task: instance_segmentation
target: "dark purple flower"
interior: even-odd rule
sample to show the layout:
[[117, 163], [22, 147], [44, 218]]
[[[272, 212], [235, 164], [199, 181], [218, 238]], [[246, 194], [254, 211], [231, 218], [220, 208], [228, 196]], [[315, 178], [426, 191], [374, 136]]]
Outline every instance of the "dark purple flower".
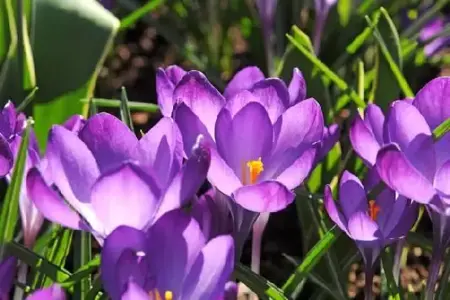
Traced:
[[16, 276], [17, 268], [17, 259], [14, 257], [9, 257], [5, 259], [0, 263], [0, 300], [6, 300], [10, 299], [9, 295], [11, 290], [13, 286], [14, 280]]
[[364, 187], [358, 178], [349, 172], [345, 171], [340, 181], [339, 190], [339, 208], [333, 199], [331, 189], [328, 184], [325, 189], [324, 202], [327, 213], [336, 225], [355, 241], [363, 256], [366, 264], [371, 267], [377, 258], [382, 248], [387, 245], [405, 236], [410, 230], [417, 218], [418, 205], [402, 196], [398, 196], [395, 192], [387, 188], [382, 191], [374, 200], [368, 200], [366, 196], [366, 192]]
[[100, 242], [119, 225], [126, 225], [141, 229], [149, 225], [165, 212], [183, 205], [192, 198], [205, 179], [210, 160], [209, 151], [199, 138], [187, 162], [182, 166], [183, 150], [178, 128], [170, 118], [163, 118], [139, 141], [127, 126], [112, 115], [101, 113], [90, 118], [78, 135], [61, 126], [55, 125], [50, 132], [47, 154], [46, 154], [54, 183], [70, 207], [63, 200], [58, 193], [47, 184], [38, 169], [31, 170], [27, 177], [27, 188], [31, 199], [46, 218], [70, 228], [90, 230]]
[[59, 285], [55, 284], [52, 285], [52, 286], [38, 290], [29, 295], [26, 299], [27, 300], [66, 300], [66, 296], [64, 291]]
[[323, 116], [319, 104], [313, 99], [304, 100], [289, 108], [289, 91], [281, 80], [272, 78], [259, 81], [248, 90], [243, 90], [227, 100], [210, 84], [204, 75], [196, 71], [187, 72], [174, 91], [174, 97], [178, 103], [173, 116], [182, 133], [185, 148], [191, 146], [197, 135], [202, 134], [211, 146], [211, 164], [208, 174], [208, 180], [222, 192], [228, 196], [232, 196], [234, 200], [247, 209], [258, 212], [264, 211], [269, 212], [283, 209], [294, 199], [294, 195], [290, 190], [298, 186], [308, 175], [313, 165], [316, 153], [316, 145], [322, 141], [323, 133]]
[[216, 299], [224, 294], [225, 286], [234, 267], [234, 251], [233, 240], [230, 236], [222, 235], [208, 241], [204, 236], [197, 222], [179, 210], [172, 210], [164, 215], [146, 232], [125, 226], [117, 227], [106, 239], [102, 250], [101, 273], [104, 288], [112, 299], [150, 299], [174, 299]]
[[315, 14], [316, 12], [314, 30], [313, 43], [314, 49], [316, 54], [318, 54], [320, 50], [320, 46], [323, 32], [330, 8], [336, 4], [338, 0], [314, 0], [315, 8]]

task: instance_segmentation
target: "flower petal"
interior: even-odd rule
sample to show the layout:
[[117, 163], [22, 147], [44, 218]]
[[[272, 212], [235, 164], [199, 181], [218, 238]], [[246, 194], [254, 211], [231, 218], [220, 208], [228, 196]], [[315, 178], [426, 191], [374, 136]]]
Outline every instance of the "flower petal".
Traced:
[[[257, 97], [247, 90], [244, 90], [234, 95], [230, 98], [227, 98], [227, 103], [225, 104], [225, 108], [230, 114], [231, 118], [232, 118], [245, 106], [249, 103], [252, 102], [260, 102], [264, 107], [264, 103], [261, 103], [259, 97]], [[223, 108], [219, 114], [219, 117], [221, 112], [222, 114], [224, 110]], [[216, 124], [216, 131], [217, 129], [217, 122]]]
[[241, 70], [235, 74], [224, 90], [224, 94], [225, 98], [229, 99], [241, 91], [250, 89], [255, 83], [265, 79], [263, 72], [256, 66], [246, 67]]
[[124, 225], [139, 229], [142, 229], [151, 222], [152, 218], [155, 214], [159, 203], [159, 191], [153, 179], [145, 173], [130, 163], [126, 163], [115, 170], [112, 170], [102, 175], [92, 188], [91, 197], [92, 206], [99, 221], [102, 222], [105, 232], [102, 233], [107, 235], [120, 225]]
[[192, 148], [195, 144], [198, 136], [202, 134], [206, 142], [210, 145], [208, 146], [214, 147], [215, 144], [213, 138], [214, 135], [210, 135], [206, 127], [199, 118], [185, 103], [181, 103], [176, 106], [173, 117], [181, 133], [183, 141], [184, 149], [186, 155], [189, 154]]
[[302, 73], [298, 68], [294, 68], [293, 71], [292, 78], [289, 84], [288, 89], [289, 95], [290, 97], [289, 106], [292, 106], [302, 101], [306, 98], [306, 94], [307, 90], [306, 83]]
[[175, 85], [179, 83], [183, 77], [187, 72], [184, 69], [177, 65], [171, 65], [165, 69], [165, 72], [172, 83], [176, 84]]
[[225, 104], [225, 99], [200, 71], [190, 71], [183, 77], [174, 90], [174, 98], [177, 103], [185, 103], [204, 125], [211, 136], [213, 137], [216, 118], [220, 110]]
[[274, 127], [276, 134], [276, 147], [274, 151], [275, 153], [284, 151], [289, 148], [304, 145], [303, 147], [309, 147], [313, 144], [322, 140], [323, 136], [324, 120], [320, 105], [315, 99], [311, 98], [299, 103], [289, 108], [277, 121]]
[[28, 172], [26, 180], [27, 192], [30, 199], [36, 207], [44, 216], [46, 218], [53, 222], [55, 222], [72, 229], [80, 229], [81, 220], [78, 214], [70, 208], [58, 194], [47, 185], [39, 171], [35, 167]]
[[231, 236], [227, 235], [222, 235], [209, 241], [202, 250], [188, 274], [187, 274], [183, 284], [182, 295], [184, 299], [216, 299], [223, 295], [225, 285], [229, 278], [234, 268], [234, 242]]
[[181, 134], [175, 122], [170, 118], [164, 117], [143, 136], [139, 141], [139, 161], [142, 163], [144, 172], [148, 168], [153, 170], [156, 175], [161, 187], [166, 187], [178, 171], [180, 170], [183, 158], [183, 144]]
[[145, 233], [132, 227], [124, 226], [118, 226], [105, 240], [101, 254], [101, 259], [100, 274], [105, 291], [114, 299], [120, 299], [122, 290], [118, 281], [119, 279], [117, 272], [118, 265], [117, 264], [123, 252], [128, 249], [132, 250], [137, 253], [141, 251], [145, 253], [147, 250], [147, 241]]
[[369, 104], [365, 110], [364, 115], [364, 121], [367, 127], [372, 133], [375, 138], [380, 145], [384, 144], [384, 135], [383, 133], [384, 129], [385, 117], [380, 107], [374, 104]]
[[0, 263], [0, 299], [9, 299], [10, 297], [10, 292], [13, 286], [17, 268], [17, 258], [10, 256], [11, 257], [4, 258]]
[[441, 194], [446, 197], [450, 197], [450, 180], [449, 182], [450, 174], [450, 160], [449, 160], [443, 164], [442, 165], [437, 171], [434, 180], [434, 186], [439, 192]]
[[0, 134], [4, 136], [8, 140], [15, 132], [16, 123], [17, 119], [17, 113], [16, 109], [14, 105], [11, 101], [8, 101], [5, 105], [1, 112], [0, 117]]
[[323, 158], [325, 158], [330, 151], [339, 140], [340, 136], [340, 129], [338, 125], [337, 124], [333, 124], [328, 127], [324, 126], [323, 138], [322, 142], [316, 154], [315, 164], [319, 163]]
[[370, 218], [366, 213], [361, 211], [356, 211], [350, 218], [348, 222], [348, 230], [352, 239], [359, 241], [372, 241], [376, 240], [380, 238], [380, 234], [379, 229], [377, 223]]
[[366, 197], [366, 193], [364, 188], [361, 182], [358, 177], [348, 171], [344, 171], [342, 176], [340, 180], [339, 191], [339, 196], [341, 208], [343, 213], [347, 220], [356, 212], [360, 211], [366, 213], [368, 209], [368, 203]]
[[378, 154], [377, 159], [376, 166], [380, 177], [388, 186], [407, 198], [410, 198], [421, 203], [428, 203], [436, 193], [430, 181], [429, 181], [416, 169], [411, 164], [397, 146], [391, 144], [381, 149]]
[[435, 155], [433, 141], [430, 129], [424, 118], [416, 108], [411, 104], [405, 101], [397, 101], [392, 104], [387, 121], [388, 134], [390, 142], [396, 143], [403, 152], [413, 166], [427, 178], [431, 181], [435, 174], [436, 166]]
[[210, 165], [211, 157], [210, 150], [200, 138], [198, 142], [192, 149], [192, 154], [183, 167], [174, 178], [167, 190], [166, 190], [157, 213], [157, 218], [167, 212], [173, 209], [182, 207], [190, 200], [194, 197], [198, 189], [201, 187], [205, 180]]
[[282, 184], [275, 181], [266, 181], [253, 185], [243, 186], [233, 193], [233, 197], [235, 201], [246, 209], [256, 212], [274, 212], [279, 211], [287, 207], [295, 199], [295, 195]]
[[187, 215], [181, 210], [172, 210], [161, 217], [150, 229], [148, 236], [148, 242], [151, 247], [150, 252], [146, 255], [149, 259], [150, 267], [157, 275], [157, 279], [156, 288], [160, 291], [172, 291], [174, 295], [180, 295], [183, 279], [191, 267], [206, 242], [198, 223], [194, 219]]
[[124, 294], [123, 293], [120, 299], [123, 300], [149, 300], [149, 296], [148, 292], [143, 289], [138, 285], [132, 281], [130, 281]]
[[0, 177], [6, 176], [11, 170], [12, 169], [14, 160], [12, 151], [8, 142], [3, 135], [0, 134]]
[[[217, 144], [223, 145], [227, 148], [220, 153], [227, 153], [227, 164], [234, 170], [235, 174], [240, 174], [242, 178], [242, 169], [247, 162], [260, 158], [264, 161], [270, 152], [272, 146], [273, 132], [272, 125], [266, 111], [262, 105], [256, 102], [253, 102], [248, 104], [236, 114], [229, 128], [216, 128], [216, 131], [223, 133], [217, 135]], [[224, 132], [229, 132], [228, 137], [225, 137]], [[227, 138], [226, 142], [221, 139]]]
[[27, 300], [64, 300], [66, 299], [66, 295], [62, 287], [57, 284], [53, 284], [52, 286], [46, 288], [40, 289], [34, 292], [25, 299]]
[[280, 115], [284, 112], [289, 105], [289, 94], [287, 88], [285, 84], [282, 80], [275, 78], [269, 78], [255, 83], [249, 91], [253, 94], [264, 107], [266, 109], [272, 123], [275, 123]]
[[450, 77], [439, 77], [428, 82], [416, 95], [414, 101], [414, 105], [424, 117], [432, 130], [433, 130], [443, 122], [450, 117]]
[[340, 211], [338, 209], [332, 195], [331, 187], [328, 185], [325, 186], [324, 195], [324, 206], [331, 220], [342, 230], [348, 235], [350, 235], [347, 229], [347, 221]]
[[166, 73], [162, 68], [158, 68], [156, 72], [156, 83], [157, 99], [162, 115], [166, 117], [171, 117], [173, 109], [174, 103], [173, 93], [175, 88], [175, 83], [171, 81], [169, 77]]
[[122, 122], [114, 116], [107, 113], [99, 113], [90, 118], [79, 134], [80, 138], [87, 146], [94, 156], [102, 173], [119, 165], [123, 162], [134, 158], [138, 140], [132, 131]]
[[73, 115], [73, 116], [69, 118], [66, 122], [64, 122], [62, 126], [63, 126], [67, 129], [77, 134], [79, 133], [86, 123], [86, 121], [83, 116], [79, 115]]
[[215, 187], [223, 193], [229, 196], [237, 189], [242, 186], [240, 179], [236, 176], [235, 172], [230, 168], [224, 160], [218, 153], [216, 149], [211, 149], [211, 162], [210, 167], [208, 171], [207, 177], [211, 185]]
[[374, 134], [368, 126], [366, 122], [362, 120], [358, 113], [350, 129], [349, 137], [353, 148], [358, 155], [364, 160], [367, 165], [372, 166], [375, 164], [377, 154], [381, 146], [376, 138]]

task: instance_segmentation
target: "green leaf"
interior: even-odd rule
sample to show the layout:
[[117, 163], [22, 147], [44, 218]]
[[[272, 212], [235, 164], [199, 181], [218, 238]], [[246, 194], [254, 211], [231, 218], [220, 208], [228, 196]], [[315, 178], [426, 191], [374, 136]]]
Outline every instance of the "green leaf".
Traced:
[[[82, 268], [91, 261], [91, 236], [89, 232], [81, 231], [76, 233], [74, 247], [76, 250], [74, 254], [74, 264], [75, 268]], [[88, 276], [84, 277], [79, 283], [75, 285], [74, 294], [75, 299], [81, 299], [79, 300], [89, 299], [87, 295], [91, 285], [91, 279], [89, 273]]]
[[241, 281], [262, 299], [268, 299], [279, 300], [288, 299], [278, 287], [263, 277], [253, 272], [247, 267], [241, 264], [242, 263], [237, 263], [234, 271], [234, 275], [237, 279]]
[[[146, 112], [155, 113], [159, 112], [159, 106], [155, 104], [142, 102], [128, 101], [128, 108], [132, 111], [141, 111]], [[121, 104], [121, 100], [115, 99], [92, 98], [91, 100], [93, 104], [94, 104], [99, 107], [120, 108]], [[83, 103], [89, 103], [90, 99], [81, 99], [82, 104]]]
[[394, 258], [393, 257], [392, 250], [390, 247], [386, 247], [381, 253], [383, 268], [386, 278], [388, 287], [389, 297], [390, 300], [400, 300], [402, 299], [400, 290], [395, 281], [393, 273], [393, 262]]
[[148, 1], [148, 3], [137, 9], [121, 20], [120, 25], [120, 30], [123, 30], [128, 28], [132, 26], [140, 19], [147, 14], [161, 6], [161, 5], [165, 3], [165, 0], [155, 0], [151, 1]]
[[339, 0], [338, 3], [337, 8], [339, 16], [340, 24], [344, 27], [348, 24], [352, 11], [353, 1], [351, 0]]
[[128, 105], [128, 99], [125, 87], [122, 87], [121, 92], [121, 98], [120, 113], [122, 122], [124, 122], [133, 132], [133, 124], [130, 112], [130, 109]]
[[78, 269], [68, 278], [63, 282], [60, 283], [61, 286], [67, 288], [72, 286], [80, 281], [85, 278], [93, 274], [93, 273], [97, 271], [100, 264], [100, 255], [96, 255], [92, 260], [82, 266]]
[[335, 226], [327, 232], [322, 238], [308, 253], [305, 257], [303, 261], [285, 283], [282, 288], [285, 294], [289, 295], [293, 293], [298, 285], [302, 280], [306, 278], [313, 268], [336, 240], [341, 233], [337, 227]]
[[435, 142], [438, 141], [446, 134], [450, 131], [450, 118], [449, 118], [443, 122], [437, 127], [433, 130], [433, 138]]
[[22, 138], [13, 170], [10, 183], [5, 196], [1, 210], [0, 217], [1, 222], [0, 223], [0, 244], [12, 241], [14, 237], [15, 229], [17, 224], [19, 212], [19, 200], [23, 181], [28, 150], [29, 139], [32, 121], [31, 119], [27, 119], [25, 131]]
[[388, 44], [392, 44], [392, 51], [390, 51], [400, 70], [404, 69], [403, 68], [403, 64], [402, 57], [403, 56], [402, 51], [399, 35], [394, 23], [389, 14], [384, 7], [381, 7], [380, 10], [381, 13], [388, 25], [390, 30], [390, 40], [394, 41], [393, 42]]
[[[17, 31], [15, 17], [13, 8], [12, 4], [12, 0], [5, 0], [0, 2], [0, 48], [0, 96], [4, 98], [4, 89], [9, 88], [9, 80], [8, 75], [16, 53], [17, 45]], [[10, 96], [6, 96], [6, 99], [10, 99]]]

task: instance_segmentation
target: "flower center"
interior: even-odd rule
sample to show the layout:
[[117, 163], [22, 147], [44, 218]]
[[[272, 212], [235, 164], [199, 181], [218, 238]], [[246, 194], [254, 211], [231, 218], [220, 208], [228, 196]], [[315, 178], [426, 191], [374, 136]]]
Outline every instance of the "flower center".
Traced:
[[370, 200], [369, 202], [369, 206], [368, 213], [370, 218], [375, 221], [377, 218], [380, 211], [380, 207], [375, 203], [375, 200]]
[[150, 290], [149, 294], [152, 298], [152, 295], [155, 300], [173, 300], [173, 293], [170, 291], [166, 291], [163, 298], [160, 293], [157, 289], [155, 289], [151, 291]]
[[259, 176], [264, 169], [264, 165], [261, 159], [261, 157], [260, 157], [256, 160], [251, 160], [242, 165], [242, 177], [243, 183], [244, 185], [253, 184], [257, 181]]

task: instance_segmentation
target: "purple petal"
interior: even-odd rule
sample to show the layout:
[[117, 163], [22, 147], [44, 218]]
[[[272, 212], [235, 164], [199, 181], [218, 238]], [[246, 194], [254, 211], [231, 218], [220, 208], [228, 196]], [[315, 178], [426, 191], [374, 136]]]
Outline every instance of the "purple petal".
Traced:
[[173, 209], [182, 207], [190, 200], [194, 197], [197, 191], [204, 182], [210, 165], [211, 157], [210, 150], [200, 138], [198, 142], [192, 149], [192, 154], [178, 174], [177, 174], [164, 194], [163, 199], [158, 210], [157, 218], [165, 213]]
[[365, 212], [360, 211], [356, 211], [350, 218], [348, 222], [348, 230], [352, 239], [359, 241], [372, 241], [376, 240], [380, 238], [379, 233], [380, 235], [379, 228], [376, 222], [371, 219]]
[[358, 113], [351, 127], [349, 136], [352, 146], [355, 151], [364, 161], [367, 165], [372, 166], [375, 164], [377, 154], [381, 146], [378, 141], [375, 137], [374, 134], [369, 128], [366, 123], [361, 118]]
[[229, 99], [241, 91], [250, 89], [255, 83], [265, 79], [263, 72], [257, 67], [253, 66], [254, 67], [247, 67], [237, 72], [225, 88], [224, 93], [225, 98]]
[[65, 300], [66, 296], [64, 290], [57, 284], [53, 284], [53, 285], [47, 288], [40, 289], [34, 292], [25, 299], [27, 300]]
[[172, 291], [174, 295], [180, 295], [183, 279], [194, 262], [206, 242], [198, 223], [192, 218], [188, 216], [181, 210], [172, 210], [161, 217], [151, 228], [148, 236], [149, 240], [149, 245], [152, 245], [152, 249], [147, 255], [150, 259], [151, 268], [157, 275], [157, 279], [156, 288], [160, 291]]
[[215, 187], [223, 193], [229, 196], [237, 189], [242, 186], [240, 179], [236, 176], [235, 172], [230, 168], [224, 160], [218, 153], [216, 149], [211, 149], [211, 162], [210, 167], [208, 171], [207, 177], [211, 185]]
[[209, 241], [202, 250], [184, 281], [182, 292], [183, 298], [190, 299], [215, 299], [221, 296], [223, 293], [225, 285], [229, 278], [234, 268], [234, 243], [232, 237], [228, 235], [224, 235], [215, 238]]
[[342, 230], [348, 235], [350, 235], [348, 231], [346, 226], [347, 222], [345, 218], [342, 214], [338, 209], [334, 200], [333, 197], [331, 189], [329, 185], [325, 185], [324, 196], [324, 206], [331, 220]]
[[143, 165], [144, 170], [147, 168], [152, 169], [157, 176], [158, 181], [161, 185], [161, 187], [166, 187], [178, 171], [180, 170], [183, 158], [183, 144], [181, 134], [177, 126], [172, 119], [164, 117], [143, 136], [139, 141], [139, 149], [140, 161]]
[[258, 100], [264, 107], [266, 109], [272, 123], [275, 123], [280, 115], [283, 114], [287, 107], [289, 107], [289, 94], [287, 88], [285, 84], [282, 80], [275, 78], [270, 78], [258, 82], [249, 90]]
[[17, 264], [17, 260], [16, 258], [11, 256], [12, 257], [5, 258], [0, 264], [0, 299], [5, 300], [9, 299], [9, 294], [13, 286], [14, 280], [16, 276]]
[[148, 292], [143, 289], [138, 285], [132, 281], [130, 281], [125, 292], [120, 299], [123, 300], [148, 300], [149, 296]]
[[374, 104], [369, 104], [365, 110], [364, 115], [364, 121], [369, 130], [372, 132], [375, 138], [380, 145], [384, 144], [384, 135], [383, 133], [384, 129], [385, 117], [380, 107]]
[[69, 207], [59, 195], [46, 184], [40, 172], [35, 167], [29, 171], [26, 179], [27, 193], [31, 200], [39, 211], [44, 217], [53, 222], [55, 222], [72, 229], [80, 229], [81, 220], [78, 214]]
[[[416, 202], [407, 199], [405, 208], [403, 209], [403, 213], [399, 217], [395, 223], [395, 226], [386, 238], [390, 241], [393, 241], [405, 237], [417, 221], [419, 209], [419, 204]], [[401, 196], [397, 199], [404, 198]], [[397, 211], [396, 207], [393, 208]], [[400, 205], [398, 204], [396, 203], [395, 205]]]
[[90, 199], [90, 189], [100, 174], [94, 157], [85, 144], [72, 132], [59, 125], [55, 125], [50, 132], [47, 152], [47, 156], [52, 172], [52, 176], [55, 183], [65, 198], [73, 208], [83, 214], [86, 210], [86, 206]]
[[166, 74], [173, 84], [178, 84], [187, 72], [183, 69], [177, 65], [171, 65], [165, 69]]
[[234, 200], [244, 208], [254, 212], [274, 212], [279, 211], [287, 207], [295, 199], [295, 195], [281, 183], [274, 181], [265, 181], [260, 183], [239, 188], [233, 195]]
[[185, 103], [204, 125], [211, 136], [213, 137], [216, 118], [220, 110], [225, 104], [225, 100], [221, 94], [214, 87], [201, 72], [195, 71], [189, 71], [182, 79], [176, 87], [174, 93], [174, 98], [177, 103]]
[[223, 298], [223, 300], [237, 300], [238, 294], [238, 287], [237, 283], [232, 281], [228, 281], [225, 285], [225, 290]]
[[293, 71], [292, 78], [289, 84], [288, 89], [289, 95], [290, 97], [289, 106], [292, 106], [302, 101], [306, 98], [306, 91], [307, 93], [306, 83], [302, 73], [298, 68], [294, 68]]
[[134, 134], [125, 124], [115, 117], [107, 113], [99, 113], [90, 118], [79, 134], [80, 138], [87, 146], [94, 156], [102, 173], [107, 170], [118, 166], [123, 162], [134, 158], [138, 140]]
[[1, 112], [0, 119], [0, 134], [4, 136], [7, 140], [8, 139], [15, 133], [16, 122], [17, 118], [17, 114], [16, 109], [14, 105], [11, 101], [8, 101], [4, 107]]
[[394, 145], [388, 145], [379, 151], [376, 164], [377, 170], [380, 177], [388, 186], [407, 198], [410, 198], [421, 203], [428, 203], [436, 193], [430, 181], [426, 178], [410, 163], [402, 152]]
[[171, 117], [172, 115], [173, 107], [175, 103], [174, 101], [173, 94], [175, 87], [175, 83], [171, 81], [169, 77], [163, 69], [158, 68], [156, 75], [156, 82], [157, 98], [158, 104], [161, 110], [162, 115], [166, 117]]
[[[244, 90], [234, 95], [230, 98], [227, 98], [227, 102], [225, 105], [226, 111], [227, 109], [230, 114], [231, 118], [232, 118], [245, 106], [249, 103], [252, 102], [258, 102], [264, 106], [264, 103], [261, 103], [260, 98], [255, 96], [251, 92], [247, 90]], [[223, 108], [219, 114], [223, 112]], [[217, 127], [217, 120], [216, 122], [216, 129]]]
[[450, 198], [450, 180], [449, 182], [450, 174], [450, 160], [449, 160], [443, 164], [442, 165], [437, 171], [434, 180], [434, 184], [435, 188], [439, 191], [439, 193], [448, 198]]
[[13, 166], [14, 158], [10, 146], [8, 142], [3, 135], [0, 134], [0, 177], [6, 176], [11, 170]]
[[274, 152], [282, 152], [289, 148], [304, 145], [309, 148], [314, 143], [319, 142], [323, 139], [324, 118], [319, 104], [315, 99], [311, 98], [299, 103], [289, 108], [278, 120], [275, 125], [275, 129], [277, 133], [276, 140], [276, 147]]
[[119, 266], [117, 265], [123, 252], [128, 249], [137, 252], [147, 252], [147, 242], [145, 233], [137, 229], [125, 226], [118, 226], [105, 240], [101, 255], [101, 259], [100, 274], [104, 288], [113, 299], [120, 299], [122, 288], [119, 283], [119, 277], [116, 270]]
[[340, 203], [344, 216], [348, 219], [356, 212], [362, 212], [366, 213], [368, 209], [368, 203], [366, 197], [366, 193], [363, 186], [358, 177], [347, 171], [344, 171], [340, 181], [339, 195]]
[[317, 152], [315, 162], [316, 164], [325, 157], [334, 146], [339, 140], [340, 136], [340, 129], [338, 125], [337, 124], [333, 124], [328, 127], [328, 129], [325, 125], [323, 135], [323, 140], [320, 147]]
[[207, 129], [204, 124], [200, 120], [199, 118], [186, 104], [182, 103], [176, 106], [174, 113], [174, 119], [181, 133], [183, 141], [184, 149], [186, 154], [190, 153], [191, 149], [195, 144], [199, 135], [203, 135], [205, 141], [213, 148], [215, 144], [213, 138], [211, 138], [215, 135], [210, 135]]
[[105, 231], [103, 234], [107, 235], [120, 225], [124, 225], [142, 230], [151, 220], [154, 215], [159, 204], [159, 192], [153, 179], [134, 166], [127, 163], [119, 168], [102, 175], [92, 188], [91, 197], [91, 203], [99, 220], [103, 225]]
[[77, 134], [79, 133], [86, 123], [86, 121], [83, 116], [79, 115], [74, 115], [68, 119], [62, 126], [71, 131]]
[[[227, 164], [234, 170], [235, 174], [244, 175], [242, 170], [247, 162], [261, 158], [264, 160], [270, 152], [272, 146], [273, 132], [271, 123], [266, 111], [262, 105], [255, 102], [248, 104], [236, 114], [232, 122], [220, 122], [216, 128], [217, 136], [217, 140], [218, 150], [222, 157], [226, 159]], [[245, 178], [240, 178], [245, 181]]]
[[432, 181], [436, 169], [436, 165], [434, 147], [430, 129], [424, 118], [416, 108], [408, 102], [402, 101], [397, 101], [392, 104], [387, 121], [388, 134], [390, 142], [398, 144], [400, 148], [413, 166], [427, 178]]

